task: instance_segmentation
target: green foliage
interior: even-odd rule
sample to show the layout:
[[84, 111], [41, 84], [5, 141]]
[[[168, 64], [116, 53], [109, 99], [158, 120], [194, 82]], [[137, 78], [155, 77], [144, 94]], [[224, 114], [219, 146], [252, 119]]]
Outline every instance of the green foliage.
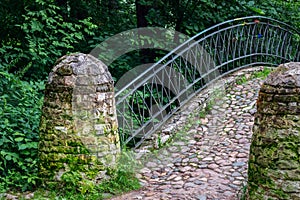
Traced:
[[57, 59], [65, 54], [77, 50], [80, 45], [85, 39], [85, 35], [93, 35], [93, 29], [97, 27], [97, 26], [90, 22], [90, 18], [80, 20], [76, 23], [67, 22], [60, 13], [60, 7], [56, 6], [52, 0], [35, 0], [33, 6], [25, 6], [25, 14], [22, 15], [22, 23], [18, 24], [15, 24], [15, 28], [22, 32], [22, 38], [12, 38], [9, 40], [2, 42], [2, 46], [0, 49], [0, 66], [1, 66], [8, 70], [16, 72], [21, 76], [27, 72], [27, 76], [30, 74], [38, 78], [44, 77], [47, 75]]
[[119, 194], [133, 190], [139, 189], [140, 188], [140, 184], [137, 178], [135, 178], [135, 174], [133, 172], [129, 172], [123, 169], [119, 169], [117, 170], [112, 172], [111, 175], [111, 179], [100, 184], [98, 187], [102, 193], [106, 193]]
[[62, 181], [61, 181], [63, 185], [61, 189], [64, 191], [71, 191], [75, 190], [75, 192], [78, 185], [79, 187], [79, 182], [82, 181], [82, 177], [80, 173], [76, 171], [69, 171], [65, 173], [64, 173], [61, 178]]
[[247, 196], [247, 185], [246, 185], [242, 186], [242, 187], [239, 192], [237, 196], [238, 199], [241, 200], [246, 200]]
[[41, 82], [30, 82], [22, 81], [10, 74], [4, 71], [0, 71], [0, 153], [0, 189], [5, 190], [12, 186], [16, 189], [26, 190], [31, 189], [36, 185], [37, 177], [37, 156], [38, 136], [39, 122], [41, 111], [41, 107], [43, 98], [40, 92], [44, 88], [44, 84]]
[[[70, 199], [79, 200], [77, 199], [87, 200], [85, 199], [96, 200], [103, 199], [104, 194], [108, 194], [110, 196], [114, 195], [119, 194], [140, 188], [139, 180], [135, 177], [134, 168], [135, 170], [136, 160], [128, 153], [124, 153], [117, 168], [115, 169], [108, 169], [108, 174], [110, 178], [97, 185], [92, 181], [82, 178], [81, 174], [77, 172], [70, 171], [64, 174], [61, 178], [62, 187], [45, 188], [41, 188], [35, 192], [34, 199], [58, 199], [56, 200]], [[50, 189], [50, 191], [47, 190]]]
[[270, 74], [273, 69], [272, 69], [268, 67], [264, 67], [263, 70], [259, 71], [256, 71], [248, 77], [245, 76], [247, 75], [243, 75], [241, 76], [236, 79], [236, 84], [241, 85], [249, 81], [250, 80], [257, 78], [265, 79]]
[[284, 22], [294, 27], [299, 30], [300, 28], [300, 14], [299, 9], [300, 5], [300, 1], [295, 1], [291, 0], [287, 1], [277, 0], [268, 0], [270, 1], [262, 0], [258, 0], [254, 1], [249, 1], [254, 3], [252, 4], [256, 6], [256, 7], [262, 10], [265, 15]]
[[118, 161], [118, 165], [117, 168], [109, 171], [108, 174], [111, 178], [106, 181], [105, 181], [98, 186], [98, 189], [103, 193], [119, 194], [133, 190], [139, 189], [140, 188], [140, 184], [138, 179], [137, 179], [135, 175], [135, 171], [140, 167], [140, 163], [136, 160], [135, 155], [136, 154], [131, 151], [126, 149], [123, 149], [122, 153]]
[[246, 1], [222, 1], [218, 0], [214, 1], [206, 0], [199, 0], [193, 1], [185, 0], [181, 1], [177, 0], [171, 0], [165, 1], [159, 0], [151, 4], [150, 0], [141, 2], [145, 5], [152, 5], [147, 17], [148, 22], [150, 26], [172, 27], [176, 30], [189, 35], [192, 36], [209, 27], [217, 23], [230, 19], [244, 16], [256, 13], [249, 9], [249, 6]]
[[243, 76], [237, 78], [236, 80], [236, 84], [241, 85], [247, 82], [248, 80], [246, 76], [245, 75], [241, 75]]
[[[35, 188], [37, 178], [37, 149], [39, 120], [42, 101], [42, 96], [40, 92], [45, 85], [41, 82], [31, 80], [38, 80], [45, 77], [53, 66], [56, 59], [70, 52], [87, 52], [107, 38], [122, 31], [137, 27], [137, 16], [135, 4], [136, 0], [117, 0], [105, 1], [95, 0], [87, 1], [75, 0], [71, 1], [33, 0], [24, 1], [18, 0], [2, 0], [0, 4], [0, 22], [1, 26], [0, 39], [0, 123], [0, 191], [10, 188], [26, 190]], [[191, 36], [219, 22], [238, 17], [249, 15], [265, 15], [290, 24], [299, 29], [300, 23], [299, 1], [263, 0], [244, 1], [198, 0], [193, 1], [187, 0], [140, 0], [140, 4], [149, 7], [145, 17], [149, 26], [156, 26], [173, 29]], [[82, 179], [77, 173], [66, 173], [63, 177], [67, 191], [62, 198], [73, 199], [99, 198], [98, 191], [116, 193], [123, 191], [125, 186], [128, 190], [138, 188], [134, 173], [122, 168], [111, 172], [112, 179], [95, 188], [90, 182]], [[110, 71], [116, 80], [133, 67], [148, 62], [156, 61], [166, 53], [160, 49], [149, 55], [145, 55], [150, 52], [133, 51], [121, 57], [110, 66]], [[159, 100], [160, 106], [166, 105], [169, 101], [167, 97], [162, 98], [157, 91], [152, 97]], [[152, 41], [144, 37], [141, 42], [149, 41], [155, 43], [154, 48], [163, 48], [161, 42]], [[141, 110], [146, 109], [141, 99], [137, 99], [135, 104], [140, 106]], [[207, 110], [200, 112], [200, 117], [204, 117], [213, 104], [208, 104]], [[256, 77], [265, 77], [268, 72], [262, 72]], [[17, 76], [22, 78], [30, 81], [21, 81]], [[137, 111], [135, 115], [141, 115]], [[139, 124], [138, 120], [134, 123]]]
[[268, 77], [267, 76], [271, 73], [273, 69], [272, 69], [268, 67], [263, 67], [265, 68], [261, 71], [258, 71], [251, 75], [250, 79], [256, 78], [260, 78], [264, 79]]

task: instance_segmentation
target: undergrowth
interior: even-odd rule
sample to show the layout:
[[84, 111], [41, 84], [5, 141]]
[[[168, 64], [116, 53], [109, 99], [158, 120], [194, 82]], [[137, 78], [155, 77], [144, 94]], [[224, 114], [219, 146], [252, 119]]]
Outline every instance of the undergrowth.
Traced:
[[[36, 200], [52, 199], [59, 200], [99, 200], [104, 199], [130, 191], [139, 189], [141, 186], [138, 180], [135, 175], [135, 169], [136, 163], [131, 155], [125, 151], [120, 158], [118, 166], [114, 169], [108, 169], [106, 174], [109, 178], [103, 181], [99, 184], [95, 184], [91, 181], [83, 180], [79, 174], [73, 173], [69, 173], [62, 177], [60, 184], [64, 185], [64, 187], [51, 188], [46, 188], [38, 187], [36, 190], [32, 191], [34, 195], [31, 199]], [[13, 196], [16, 196], [20, 199], [25, 199], [27, 192], [23, 193], [12, 193]], [[2, 199], [0, 195], [1, 200], [5, 199], [3, 195]]]
[[82, 190], [82, 188], [77, 188], [76, 185], [70, 185], [69, 189], [57, 190], [52, 190], [48, 191], [44, 189], [39, 189], [35, 195], [33, 199], [52, 199], [63, 200], [68, 199], [81, 200], [99, 200], [111, 197], [114, 195], [118, 195], [130, 191], [135, 190], [140, 188], [140, 184], [138, 180], [133, 172], [129, 172], [122, 169], [118, 169], [109, 171], [110, 179], [104, 181], [100, 184], [96, 185], [91, 184], [86, 190]]
[[22, 191], [35, 189], [38, 180], [37, 171], [37, 157], [38, 137], [39, 121], [41, 113], [41, 109], [43, 98], [42, 92], [44, 88], [43, 82], [28, 82], [20, 80], [15, 76], [4, 71], [0, 71], [0, 151], [0, 193], [5, 191], [11, 188]]
[[34, 193], [33, 199], [103, 199], [103, 194], [108, 193], [113, 195], [132, 190], [138, 189], [140, 185], [133, 170], [134, 160], [125, 150], [120, 159], [120, 165], [114, 169], [108, 170], [107, 174], [110, 178], [97, 185], [88, 180], [84, 180], [79, 172], [68, 172], [63, 175], [61, 185], [64, 187], [52, 188], [41, 188], [39, 184], [38, 169], [38, 153], [39, 125], [43, 100], [44, 82], [34, 82], [22, 81], [16, 76], [5, 71], [0, 71], [0, 166], [0, 198], [4, 199], [7, 193], [24, 199], [24, 195], [30, 193]]

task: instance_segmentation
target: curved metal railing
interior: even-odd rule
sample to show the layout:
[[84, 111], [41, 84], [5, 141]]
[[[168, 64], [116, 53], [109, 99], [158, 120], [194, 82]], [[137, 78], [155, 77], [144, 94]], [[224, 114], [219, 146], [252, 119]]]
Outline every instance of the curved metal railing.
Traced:
[[176, 111], [200, 91], [213, 81], [229, 73], [245, 67], [261, 65], [266, 66], [276, 66], [281, 63], [300, 60], [300, 34], [292, 27], [279, 21], [265, 17], [257, 16], [253, 16], [226, 21], [201, 32], [179, 46], [169, 53], [156, 63], [146, 67], [129, 83], [116, 93], [116, 100], [120, 137], [123, 145], [137, 147], [168, 120], [172, 115]]

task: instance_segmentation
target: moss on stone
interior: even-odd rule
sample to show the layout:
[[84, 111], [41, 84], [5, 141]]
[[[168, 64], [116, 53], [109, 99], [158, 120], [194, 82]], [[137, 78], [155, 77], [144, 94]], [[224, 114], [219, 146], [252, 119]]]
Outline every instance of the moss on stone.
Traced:
[[[115, 113], [114, 96], [113, 92], [105, 90], [101, 91], [96, 88], [113, 88], [113, 83], [112, 78], [103, 63], [91, 56], [82, 54], [74, 54], [61, 58], [49, 76], [49, 82], [46, 86], [43, 110], [40, 126], [39, 158], [39, 174], [44, 185], [61, 186], [68, 183], [75, 184], [69, 180], [74, 180], [83, 187], [90, 187], [93, 182], [102, 178], [100, 172], [105, 172], [107, 167], [101, 159], [108, 159], [109, 164], [114, 164], [119, 148], [119, 142], [116, 124], [116, 116], [109, 113]], [[98, 125], [99, 131], [94, 127]], [[96, 76], [99, 80], [95, 81]], [[112, 154], [107, 156], [110, 152]]]
[[260, 91], [257, 103], [258, 109], [255, 118], [253, 137], [250, 150], [248, 173], [248, 194], [249, 199], [293, 199], [294, 194], [300, 193], [300, 181], [299, 183], [300, 173], [299, 151], [300, 141], [300, 123], [299, 92], [300, 86], [299, 81], [300, 63], [288, 63], [280, 66], [283, 69], [278, 69], [267, 78]]

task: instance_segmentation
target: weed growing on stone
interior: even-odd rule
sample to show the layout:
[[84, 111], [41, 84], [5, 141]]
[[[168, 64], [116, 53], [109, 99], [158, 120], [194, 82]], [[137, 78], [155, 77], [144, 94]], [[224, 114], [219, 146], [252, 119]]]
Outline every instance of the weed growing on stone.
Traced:
[[250, 80], [257, 78], [265, 79], [273, 69], [272, 69], [268, 67], [264, 67], [264, 69], [260, 71], [257, 71], [252, 74], [250, 74], [252, 75], [248, 77], [245, 75], [243, 75], [238, 78], [237, 77], [236, 83], [237, 85], [241, 85], [244, 84]]
[[246, 200], [247, 186], [248, 185], [244, 185], [241, 189], [239, 193], [237, 198], [240, 200]]
[[[223, 94], [221, 89], [217, 88], [214, 88], [210, 96], [201, 108], [196, 110], [189, 115], [186, 120], [186, 122], [183, 127], [180, 128], [174, 135], [170, 141], [174, 142], [175, 141], [187, 142], [188, 144], [188, 140], [186, 136], [188, 131], [194, 126], [198, 126], [201, 125], [201, 118], [205, 118], [207, 114], [209, 114], [213, 107], [219, 99], [221, 99]], [[163, 145], [160, 147], [164, 147], [167, 143]]]
[[199, 118], [205, 118], [206, 114], [205, 110], [201, 110], [199, 113]]
[[273, 69], [267, 67], [263, 67], [265, 68], [261, 71], [259, 71], [255, 72], [252, 76], [251, 74], [251, 79], [254, 78], [260, 78], [265, 79], [270, 73]]
[[244, 75], [243, 75], [236, 80], [236, 84], [241, 85], [247, 82], [248, 80], [246, 76]]

